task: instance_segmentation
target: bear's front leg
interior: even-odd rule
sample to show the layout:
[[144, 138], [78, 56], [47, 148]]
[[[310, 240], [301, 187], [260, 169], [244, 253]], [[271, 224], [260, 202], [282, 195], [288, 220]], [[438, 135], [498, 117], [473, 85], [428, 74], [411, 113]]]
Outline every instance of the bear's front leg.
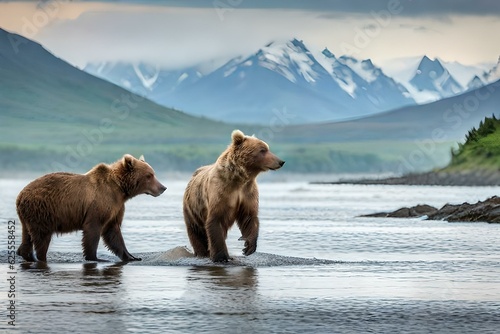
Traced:
[[107, 247], [111, 251], [123, 261], [125, 262], [132, 261], [141, 261], [142, 259], [136, 257], [129, 253], [126, 247], [120, 228], [123, 216], [123, 211], [121, 211], [119, 215], [114, 219], [110, 220], [103, 228], [102, 233], [103, 240]]
[[212, 217], [207, 220], [207, 224], [206, 228], [210, 253], [210, 257], [213, 262], [228, 262], [230, 259], [225, 241], [226, 236], [227, 232], [222, 228], [223, 217], [215, 218], [217, 217]]
[[257, 247], [257, 238], [254, 238], [249, 240], [245, 239], [245, 242], [243, 250], [242, 250], [244, 255], [247, 256], [251, 255], [252, 254], [256, 251]]
[[257, 247], [257, 243], [259, 227], [259, 221], [258, 217], [244, 214], [238, 217], [237, 224], [240, 229], [242, 236], [240, 239], [245, 241], [244, 247], [242, 251], [245, 256], [251, 255], [256, 251]]
[[136, 257], [129, 253], [126, 247], [121, 231], [120, 227], [114, 224], [107, 224], [104, 229], [102, 234], [103, 240], [108, 248], [110, 250], [124, 262], [133, 261], [141, 261], [142, 259]]

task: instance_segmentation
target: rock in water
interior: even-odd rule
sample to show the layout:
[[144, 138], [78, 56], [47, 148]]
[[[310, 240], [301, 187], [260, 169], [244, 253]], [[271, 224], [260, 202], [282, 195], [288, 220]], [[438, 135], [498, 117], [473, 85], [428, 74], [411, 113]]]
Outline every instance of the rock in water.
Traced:
[[189, 258], [194, 257], [194, 254], [187, 249], [186, 247], [182, 246], [178, 246], [176, 247], [171, 249], [166, 251], [166, 252], [160, 254], [153, 260], [160, 261], [175, 261], [184, 258]]
[[484, 201], [473, 204], [465, 203], [458, 205], [453, 205], [447, 204], [433, 214], [429, 215], [428, 220], [444, 220], [452, 222], [477, 222], [500, 223], [500, 197], [494, 196]]
[[438, 209], [434, 207], [427, 205], [418, 205], [409, 208], [405, 207], [392, 212], [385, 212], [363, 215], [360, 217], [385, 217], [400, 218], [404, 218], [421, 217], [426, 215], [428, 216], [438, 211]]
[[384, 212], [365, 215], [360, 217], [385, 217], [406, 218], [427, 216], [427, 220], [445, 220], [451, 222], [477, 222], [500, 223], [500, 197], [494, 196], [483, 201], [480, 201], [474, 204], [464, 203], [457, 205], [447, 204], [438, 210], [438, 209], [428, 205], [419, 205], [409, 208], [402, 208], [392, 212]]

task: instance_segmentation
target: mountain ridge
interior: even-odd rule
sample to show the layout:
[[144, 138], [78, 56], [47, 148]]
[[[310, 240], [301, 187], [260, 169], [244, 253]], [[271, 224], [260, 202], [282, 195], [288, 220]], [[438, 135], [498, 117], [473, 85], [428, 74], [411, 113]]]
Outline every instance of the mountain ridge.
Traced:
[[[352, 58], [336, 58], [325, 53], [313, 54], [302, 41], [295, 39], [283, 42], [271, 42], [249, 56], [234, 58], [214, 71], [199, 78], [190, 85], [172, 90], [162, 88], [163, 92], [156, 91], [150, 96], [158, 103], [177, 107], [192, 114], [222, 120], [227, 113], [232, 113], [236, 121], [251, 123], [262, 123], [273, 116], [273, 109], [285, 108], [296, 115], [296, 123], [305, 122], [309, 123], [343, 119], [369, 114], [415, 103], [403, 87], [387, 76], [369, 60], [359, 61]], [[124, 78], [119, 75], [107, 76], [95, 70], [98, 66], [94, 64], [85, 67], [90, 73], [123, 85]], [[252, 117], [253, 113], [264, 116], [264, 121], [259, 117]], [[366, 80], [367, 76], [378, 76], [372, 80]], [[165, 71], [160, 75], [169, 76], [169, 72]], [[192, 96], [198, 96], [194, 102]], [[349, 66], [356, 67], [355, 71]]]

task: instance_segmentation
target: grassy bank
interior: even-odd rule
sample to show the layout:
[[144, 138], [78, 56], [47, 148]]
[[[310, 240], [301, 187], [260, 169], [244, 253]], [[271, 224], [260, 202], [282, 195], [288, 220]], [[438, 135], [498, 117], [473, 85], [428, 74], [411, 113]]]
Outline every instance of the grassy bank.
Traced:
[[468, 171], [483, 169], [481, 170], [500, 171], [500, 121], [493, 115], [480, 123], [478, 129], [474, 128], [469, 131], [463, 144], [459, 144], [458, 150], [452, 150], [452, 156], [450, 164], [443, 170], [451, 172]]

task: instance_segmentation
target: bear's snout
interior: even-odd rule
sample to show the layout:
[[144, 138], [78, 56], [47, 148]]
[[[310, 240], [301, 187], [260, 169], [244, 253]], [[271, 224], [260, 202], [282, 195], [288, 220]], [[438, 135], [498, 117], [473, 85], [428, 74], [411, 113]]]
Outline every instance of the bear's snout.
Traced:
[[162, 184], [158, 181], [157, 180], [154, 189], [151, 191], [146, 193], [153, 196], [156, 197], [160, 196], [167, 188]]
[[162, 184], [158, 182], [159, 186], [159, 195], [163, 193], [167, 188]]
[[281, 168], [285, 163], [286, 162], [280, 159], [278, 157], [274, 162], [269, 168], [271, 170], [276, 170]]
[[278, 160], [276, 165], [269, 169], [274, 170], [276, 170], [281, 168], [285, 163], [286, 162], [282, 160]]

